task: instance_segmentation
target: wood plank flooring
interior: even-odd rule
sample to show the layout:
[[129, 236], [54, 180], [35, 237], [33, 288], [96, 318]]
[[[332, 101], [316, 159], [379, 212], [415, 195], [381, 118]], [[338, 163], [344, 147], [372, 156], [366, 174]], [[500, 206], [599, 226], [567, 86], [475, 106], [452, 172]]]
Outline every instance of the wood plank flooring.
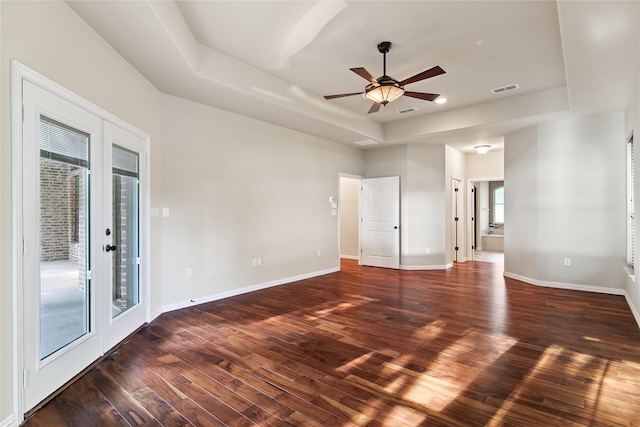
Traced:
[[445, 271], [401, 271], [359, 267], [356, 262], [346, 260], [340, 272], [164, 314], [134, 336], [113, 355], [94, 368], [36, 413], [26, 426], [124, 426], [128, 425], [203, 426], [417, 426], [640, 426], [640, 332], [624, 297], [537, 287], [502, 277], [502, 264], [467, 262]]

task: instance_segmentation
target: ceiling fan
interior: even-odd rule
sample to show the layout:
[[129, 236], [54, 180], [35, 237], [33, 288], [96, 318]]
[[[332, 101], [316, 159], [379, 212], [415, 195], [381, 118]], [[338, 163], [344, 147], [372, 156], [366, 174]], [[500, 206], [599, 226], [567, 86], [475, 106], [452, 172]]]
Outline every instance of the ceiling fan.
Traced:
[[434, 101], [440, 94], [406, 91], [404, 88], [405, 85], [446, 73], [441, 67], [436, 66], [401, 81], [395, 79], [386, 75], [386, 55], [392, 47], [391, 42], [385, 41], [378, 44], [378, 51], [383, 54], [383, 75], [376, 79], [363, 67], [349, 69], [370, 82], [365, 88], [364, 92], [349, 93], [323, 96], [326, 100], [337, 98], [364, 94], [364, 97], [374, 102], [367, 114], [375, 113], [379, 111], [381, 105], [385, 105], [403, 95], [410, 97], [430, 101]]

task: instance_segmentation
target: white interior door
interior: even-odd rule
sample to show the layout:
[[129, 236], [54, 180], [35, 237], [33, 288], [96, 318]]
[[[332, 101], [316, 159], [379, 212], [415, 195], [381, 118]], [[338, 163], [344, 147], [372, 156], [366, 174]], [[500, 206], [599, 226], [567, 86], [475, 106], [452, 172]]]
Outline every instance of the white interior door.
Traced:
[[362, 196], [361, 201], [362, 223], [361, 264], [365, 265], [389, 268], [399, 268], [400, 256], [400, 186], [399, 177], [393, 177], [362, 179]]
[[21, 336], [23, 380], [22, 410], [28, 412], [145, 322], [148, 317], [145, 269], [140, 268], [147, 256], [146, 233], [148, 217], [145, 186], [146, 178], [146, 140], [106, 121], [99, 116], [27, 80], [22, 80], [24, 115], [22, 127], [21, 224], [23, 243], [19, 284], [19, 315], [22, 320]]

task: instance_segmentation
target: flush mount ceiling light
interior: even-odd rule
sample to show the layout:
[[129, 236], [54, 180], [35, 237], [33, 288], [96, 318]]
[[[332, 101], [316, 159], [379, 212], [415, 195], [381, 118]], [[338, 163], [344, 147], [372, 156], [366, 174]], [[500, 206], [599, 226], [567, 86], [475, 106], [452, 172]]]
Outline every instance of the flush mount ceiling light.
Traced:
[[436, 104], [442, 104], [446, 103], [448, 99], [443, 97], [438, 97], [435, 101]]
[[437, 66], [419, 73], [400, 82], [386, 74], [386, 55], [390, 50], [391, 46], [391, 42], [386, 41], [378, 44], [378, 51], [383, 54], [383, 75], [376, 79], [363, 67], [349, 69], [370, 82], [366, 87], [364, 92], [347, 93], [341, 94], [324, 96], [325, 99], [331, 99], [364, 94], [364, 97], [374, 102], [368, 113], [373, 113], [378, 112], [381, 105], [385, 105], [403, 95], [410, 97], [429, 101], [433, 101], [438, 98], [439, 94], [405, 91], [404, 86], [408, 84], [427, 79], [445, 73], [441, 67]]
[[477, 145], [479, 146], [475, 146], [474, 148], [477, 152], [478, 153], [482, 155], [487, 153], [491, 147], [490, 145]]

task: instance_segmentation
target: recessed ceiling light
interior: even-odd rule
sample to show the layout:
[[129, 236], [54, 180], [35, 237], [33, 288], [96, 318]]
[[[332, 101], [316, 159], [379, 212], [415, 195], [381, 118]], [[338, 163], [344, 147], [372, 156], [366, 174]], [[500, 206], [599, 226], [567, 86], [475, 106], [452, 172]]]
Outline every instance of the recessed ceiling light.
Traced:
[[447, 102], [447, 98], [442, 97], [438, 97], [435, 101], [435, 103], [439, 104], [443, 104]]

